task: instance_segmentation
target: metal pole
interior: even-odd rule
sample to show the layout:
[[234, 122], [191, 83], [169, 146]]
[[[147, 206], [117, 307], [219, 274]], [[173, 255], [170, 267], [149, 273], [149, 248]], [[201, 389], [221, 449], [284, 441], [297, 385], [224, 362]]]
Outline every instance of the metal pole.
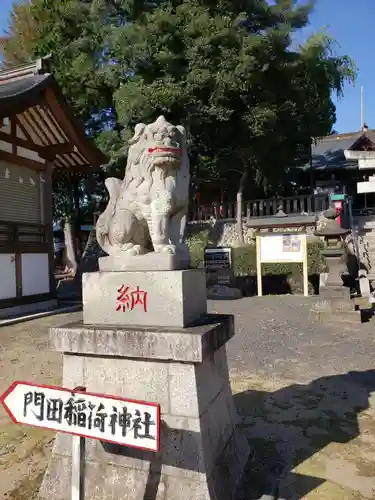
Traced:
[[[85, 451], [85, 438], [78, 436], [72, 435], [72, 458], [71, 481], [71, 500], [84, 500], [84, 473]], [[75, 392], [84, 392], [87, 390], [83, 387], [76, 387], [72, 392], [73, 396]]]
[[84, 448], [84, 438], [77, 436], [72, 435], [72, 463], [71, 486], [71, 500], [84, 500], [83, 487], [84, 480], [83, 475], [83, 462], [82, 458], [84, 454], [83, 452]]

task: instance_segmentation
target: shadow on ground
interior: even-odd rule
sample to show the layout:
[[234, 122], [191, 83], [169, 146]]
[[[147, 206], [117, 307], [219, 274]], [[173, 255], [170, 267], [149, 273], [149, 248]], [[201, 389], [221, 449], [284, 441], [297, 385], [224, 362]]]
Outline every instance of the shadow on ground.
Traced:
[[[249, 467], [240, 497], [244, 500], [263, 499], [302, 499], [315, 490], [315, 494], [307, 497], [317, 499], [357, 499], [374, 498], [375, 494], [373, 473], [375, 461], [375, 424], [371, 414], [369, 400], [371, 392], [375, 391], [375, 370], [363, 372], [350, 372], [344, 375], [319, 378], [306, 385], [294, 384], [274, 391], [256, 390], [248, 390], [234, 394], [235, 403], [239, 414], [242, 418], [245, 431], [251, 445], [255, 452], [255, 460]], [[245, 387], [244, 382], [239, 386], [234, 383], [234, 392]], [[246, 386], [254, 387], [250, 379]], [[357, 438], [363, 433], [363, 442]], [[260, 384], [254, 386], [261, 388]]]

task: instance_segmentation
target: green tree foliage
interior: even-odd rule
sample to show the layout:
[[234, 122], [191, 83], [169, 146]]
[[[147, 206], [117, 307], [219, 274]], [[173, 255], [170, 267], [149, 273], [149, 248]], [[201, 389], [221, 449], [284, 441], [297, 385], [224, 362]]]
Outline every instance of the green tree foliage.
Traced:
[[259, 186], [264, 190], [281, 190], [288, 167], [308, 154], [311, 137], [328, 135], [335, 121], [335, 107], [331, 99], [332, 91], [341, 96], [345, 81], [354, 81], [355, 67], [347, 56], [337, 56], [333, 42], [324, 31], [313, 36], [303, 46], [295, 46], [294, 34], [307, 25], [312, 4], [301, 5], [294, 0], [275, 0], [272, 5], [265, 0], [32, 0], [31, 15], [38, 27], [37, 41], [33, 46], [33, 55], [43, 56], [51, 53], [54, 72], [66, 96], [79, 116], [85, 120], [88, 132], [95, 137], [99, 146], [111, 156], [110, 171], [122, 174], [126, 152], [126, 141], [138, 121], [148, 122], [161, 113], [174, 122], [184, 124], [189, 131], [193, 177], [203, 179], [226, 178], [229, 186], [250, 187], [249, 193]]
[[18, 2], [14, 2], [10, 13], [9, 26], [4, 36], [0, 38], [0, 50], [4, 67], [10, 67], [32, 61], [36, 39], [38, 38], [38, 27], [37, 22], [31, 14], [31, 4], [30, 0], [22, 0]]

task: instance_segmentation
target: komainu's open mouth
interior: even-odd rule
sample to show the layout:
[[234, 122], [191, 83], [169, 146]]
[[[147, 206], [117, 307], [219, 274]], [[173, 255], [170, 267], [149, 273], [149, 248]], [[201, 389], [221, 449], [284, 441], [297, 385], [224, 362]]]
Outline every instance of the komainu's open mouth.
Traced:
[[180, 148], [168, 147], [155, 147], [153, 148], [148, 148], [148, 153], [171, 153], [178, 154], [182, 151], [181, 150]]

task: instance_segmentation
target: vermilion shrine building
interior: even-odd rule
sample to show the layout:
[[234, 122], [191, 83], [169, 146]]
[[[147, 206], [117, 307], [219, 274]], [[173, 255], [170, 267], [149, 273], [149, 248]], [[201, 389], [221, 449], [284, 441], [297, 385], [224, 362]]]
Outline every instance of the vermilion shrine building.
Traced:
[[63, 97], [52, 74], [48, 73], [43, 59], [35, 63], [0, 72], [0, 276], [0, 317], [31, 312], [55, 306], [54, 255], [52, 221], [52, 180], [65, 178], [71, 181], [85, 173], [99, 169], [105, 159], [101, 152], [90, 143], [83, 128], [74, 117]]

